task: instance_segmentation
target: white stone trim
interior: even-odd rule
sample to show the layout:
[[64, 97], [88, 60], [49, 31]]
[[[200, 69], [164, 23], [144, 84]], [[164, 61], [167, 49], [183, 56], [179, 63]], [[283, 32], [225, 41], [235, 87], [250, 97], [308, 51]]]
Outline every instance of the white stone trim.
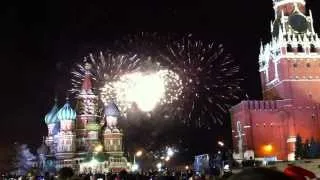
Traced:
[[[286, 79], [286, 80], [277, 81], [279, 82], [276, 84], [274, 84], [274, 86], [268, 88], [264, 91], [267, 91], [271, 89], [276, 85], [278, 85], [284, 82], [301, 82], [305, 81], [312, 82], [320, 82], [320, 79], [289, 79], [291, 80]], [[267, 86], [272, 84], [269, 84], [272, 82], [268, 83]]]
[[296, 137], [294, 136], [295, 137], [290, 137], [287, 139], [287, 143], [295, 143], [296, 141]]
[[266, 86], [269, 86], [274, 84], [280, 81], [278, 80], [280, 79], [276, 78], [266, 84]]

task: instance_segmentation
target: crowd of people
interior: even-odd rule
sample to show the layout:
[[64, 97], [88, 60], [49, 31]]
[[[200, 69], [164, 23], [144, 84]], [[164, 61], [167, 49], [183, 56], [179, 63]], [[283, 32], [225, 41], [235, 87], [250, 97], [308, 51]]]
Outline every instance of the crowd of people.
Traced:
[[75, 175], [74, 171], [70, 168], [62, 168], [56, 176], [52, 176], [47, 173], [43, 176], [10, 177], [5, 178], [1, 177], [5, 180], [279, 180], [302, 180], [317, 179], [314, 173], [300, 167], [290, 164], [283, 172], [279, 171], [274, 168], [246, 168], [239, 173], [233, 174], [232, 171], [224, 172], [223, 175], [218, 176], [202, 174], [195, 173], [191, 171], [185, 172], [172, 172], [168, 174], [158, 173], [128, 173], [124, 171], [119, 173], [99, 174], [85, 174]]

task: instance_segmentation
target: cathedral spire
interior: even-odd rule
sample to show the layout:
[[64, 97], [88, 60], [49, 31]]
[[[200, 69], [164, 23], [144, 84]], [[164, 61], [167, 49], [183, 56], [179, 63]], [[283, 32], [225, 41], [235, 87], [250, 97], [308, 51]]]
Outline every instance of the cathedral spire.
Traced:
[[56, 94], [54, 97], [54, 103], [57, 104], [58, 104], [58, 96]]
[[278, 40], [281, 41], [283, 40], [283, 31], [281, 25], [279, 25], [279, 29]]
[[263, 44], [261, 39], [260, 41], [260, 54], [264, 54], [263, 53], [264, 48], [263, 50]]
[[92, 94], [92, 90], [91, 75], [90, 71], [91, 69], [91, 64], [86, 61], [86, 57], [85, 60], [85, 66], [84, 64], [85, 71], [85, 75], [82, 85], [82, 92], [86, 92], [87, 93]]
[[314, 34], [315, 33], [314, 29], [313, 18], [312, 12], [313, 11], [309, 10], [310, 22], [311, 29], [311, 33]]

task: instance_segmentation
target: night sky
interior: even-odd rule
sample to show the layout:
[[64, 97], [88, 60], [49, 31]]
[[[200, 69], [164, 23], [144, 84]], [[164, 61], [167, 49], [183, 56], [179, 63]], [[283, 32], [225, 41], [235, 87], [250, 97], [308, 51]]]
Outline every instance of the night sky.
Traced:
[[[242, 87], [251, 99], [261, 98], [258, 68], [258, 58], [260, 39], [266, 42], [270, 37], [270, 21], [273, 17], [272, 0], [227, 1], [199, 0], [191, 2], [141, 1], [90, 1], [90, 3], [83, 3], [79, 1], [56, 1], [30, 1], [13, 1], [9, 4], [2, 5], [1, 18], [0, 52], [1, 66], [1, 97], [0, 146], [3, 147], [14, 141], [18, 141], [33, 144], [39, 144], [46, 131], [44, 116], [52, 106], [54, 95], [58, 94], [61, 103], [63, 103], [70, 81], [70, 67], [89, 53], [106, 49], [111, 40], [119, 38], [123, 35], [140, 31], [185, 33], [190, 32], [197, 35], [205, 40], [210, 39], [224, 44], [226, 51], [231, 53], [241, 68], [242, 75], [245, 79]], [[309, 5], [313, 11], [316, 31], [320, 32], [320, 2], [316, 0], [309, 0]], [[226, 127], [222, 128], [218, 125], [217, 132], [228, 131]]]

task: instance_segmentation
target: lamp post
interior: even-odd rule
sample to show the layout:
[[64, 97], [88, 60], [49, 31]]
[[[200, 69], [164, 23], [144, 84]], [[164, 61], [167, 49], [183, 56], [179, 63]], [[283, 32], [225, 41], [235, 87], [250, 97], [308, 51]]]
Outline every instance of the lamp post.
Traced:
[[237, 135], [234, 137], [238, 137], [238, 147], [239, 151], [240, 159], [243, 159], [244, 158], [243, 145], [243, 136], [245, 136], [245, 134], [243, 130], [244, 129], [246, 129], [252, 127], [248, 125], [242, 126], [241, 122], [238, 119], [237, 124], [237, 131], [236, 129]]
[[132, 163], [136, 164], [136, 157], [139, 157], [144, 153], [140, 150], [138, 151], [134, 154], [134, 162]]
[[133, 157], [134, 159], [133, 160], [132, 171], [137, 171], [139, 168], [139, 166], [136, 162], [136, 157], [139, 157], [144, 153], [140, 150], [136, 152]]

